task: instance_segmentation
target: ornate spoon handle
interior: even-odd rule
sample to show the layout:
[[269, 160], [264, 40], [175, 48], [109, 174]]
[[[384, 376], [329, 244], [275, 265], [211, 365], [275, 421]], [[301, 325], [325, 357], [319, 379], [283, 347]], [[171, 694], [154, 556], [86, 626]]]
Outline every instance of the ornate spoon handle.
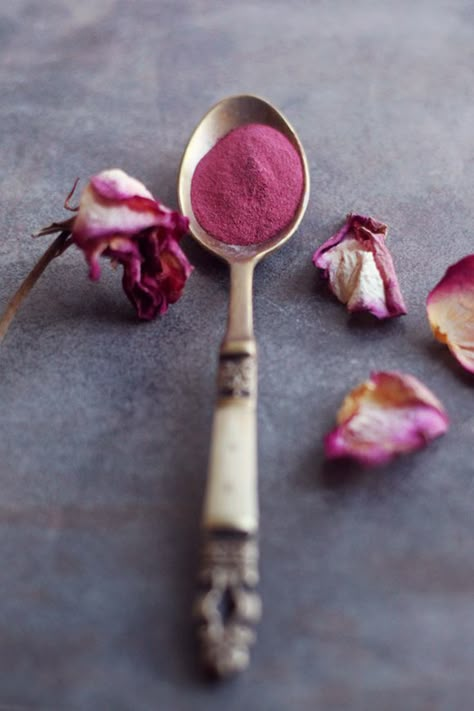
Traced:
[[255, 640], [254, 625], [258, 622], [261, 612], [260, 596], [254, 591], [258, 580], [258, 548], [256, 538], [242, 534], [216, 531], [210, 533], [203, 541], [198, 582], [201, 592], [196, 601], [195, 613], [198, 624], [198, 634], [201, 647], [201, 657], [204, 668], [215, 676], [222, 677], [230, 676], [245, 669], [250, 662], [250, 648]]
[[220, 353], [218, 376], [218, 394], [213, 423], [209, 468], [203, 515], [203, 543], [198, 580], [199, 592], [195, 608], [203, 663], [208, 670], [219, 676], [228, 676], [245, 668], [249, 662], [249, 648], [256, 638], [252, 628], [260, 617], [261, 607], [260, 599], [255, 590], [258, 580], [258, 543], [257, 448], [256, 425], [257, 379], [256, 345], [253, 337], [251, 300], [253, 265], [248, 263], [238, 263], [231, 266], [231, 293], [227, 331]]

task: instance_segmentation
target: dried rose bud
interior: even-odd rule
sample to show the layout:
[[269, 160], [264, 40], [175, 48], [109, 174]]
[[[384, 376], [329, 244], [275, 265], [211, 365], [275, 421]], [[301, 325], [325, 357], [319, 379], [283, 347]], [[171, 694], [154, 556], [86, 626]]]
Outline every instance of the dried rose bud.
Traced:
[[75, 217], [63, 222], [54, 223], [40, 231], [39, 236], [60, 232], [72, 234], [72, 240], [84, 253], [90, 269], [89, 274], [94, 281], [100, 277], [100, 256], [109, 257], [114, 263], [123, 265], [123, 288], [136, 310], [139, 318], [149, 320], [166, 312], [168, 305], [177, 301], [192, 270], [192, 266], [179, 246], [179, 241], [187, 231], [189, 219], [157, 202], [142, 183], [118, 169], [111, 169], [102, 172], [92, 178], [81, 194], [79, 207], [72, 209], [67, 205], [75, 186], [67, 198], [64, 206], [77, 213]]
[[102, 172], [91, 179], [82, 194], [79, 207], [71, 208], [69, 202], [77, 185], [77, 179], [63, 206], [77, 215], [66, 220], [55, 222], [39, 231], [36, 236], [59, 234], [49, 246], [23, 281], [0, 316], [0, 344], [4, 338], [21, 304], [51, 261], [62, 254], [74, 243], [84, 252], [90, 268], [90, 277], [97, 280], [100, 275], [99, 256], [105, 256], [123, 266], [123, 286], [139, 317], [148, 320], [166, 312], [168, 305], [179, 299], [192, 267], [178, 245], [179, 240], [187, 231], [189, 219], [157, 202], [143, 184], [117, 169]]
[[474, 372], [474, 255], [469, 255], [449, 267], [441, 280], [430, 293], [427, 299], [427, 310], [429, 322], [435, 337], [441, 342], [446, 344], [454, 356], [463, 367], [470, 372]]
[[166, 312], [168, 305], [178, 300], [192, 268], [178, 243], [189, 227], [187, 218], [157, 202], [142, 183], [118, 169], [105, 170], [93, 177], [83, 191], [72, 231], [72, 237], [77, 246], [83, 250], [90, 267], [90, 275], [93, 280], [100, 277], [99, 256], [106, 256], [124, 267], [123, 286], [139, 317], [148, 320]]
[[350, 457], [365, 465], [385, 464], [399, 454], [413, 451], [424, 447], [428, 442], [446, 432], [448, 428], [448, 418], [442, 405], [429, 389], [413, 376], [397, 372], [376, 372], [371, 374], [370, 379], [358, 386], [347, 395], [337, 415], [337, 426], [325, 437], [325, 453], [328, 458]]
[[407, 312], [399, 286], [392, 259], [385, 242], [388, 226], [367, 216], [349, 214], [343, 227], [314, 252], [313, 263], [323, 271], [331, 289], [338, 299], [345, 304], [350, 312], [361, 311], [368, 311], [380, 319], [398, 316]]

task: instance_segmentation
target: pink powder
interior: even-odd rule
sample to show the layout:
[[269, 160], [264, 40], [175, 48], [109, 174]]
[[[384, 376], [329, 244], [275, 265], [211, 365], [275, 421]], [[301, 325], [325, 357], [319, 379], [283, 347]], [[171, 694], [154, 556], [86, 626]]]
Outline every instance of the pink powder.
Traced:
[[194, 213], [201, 226], [210, 234], [222, 242], [235, 245], [249, 245], [263, 242], [275, 236], [291, 222], [302, 198], [304, 179], [303, 167], [298, 153], [289, 140], [276, 129], [262, 124], [248, 124], [233, 130], [225, 136], [204, 156], [196, 167], [191, 186], [191, 200]]

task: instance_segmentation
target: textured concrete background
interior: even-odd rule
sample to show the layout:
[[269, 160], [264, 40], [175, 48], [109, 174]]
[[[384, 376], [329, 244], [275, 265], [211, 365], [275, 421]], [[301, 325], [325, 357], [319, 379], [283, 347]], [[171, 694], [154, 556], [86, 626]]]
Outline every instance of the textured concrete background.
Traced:
[[[281, 108], [299, 131], [310, 161], [313, 186], [308, 213], [296, 238], [256, 270], [256, 323], [260, 349], [260, 429], [262, 585], [265, 610], [250, 672], [229, 685], [214, 688], [202, 682], [196, 667], [189, 617], [213, 397], [216, 352], [226, 318], [227, 271], [188, 241], [185, 248], [196, 267], [183, 298], [160, 323], [137, 324], [115, 273], [105, 264], [100, 284], [89, 283], [81, 254], [72, 250], [47, 270], [0, 349], [0, 601], [0, 709], [54, 711], [239, 711], [336, 710], [359, 711], [468, 711], [472, 710], [474, 650], [473, 382], [431, 337], [424, 310], [425, 296], [451, 263], [474, 249], [474, 5], [468, 0], [321, 2], [158, 0], [18, 0], [2, 4], [0, 30], [1, 121], [0, 305], [4, 303], [43, 249], [28, 234], [63, 215], [62, 202], [74, 179], [116, 165], [141, 178], [161, 200], [176, 205], [175, 180], [180, 155], [194, 125], [213, 102], [235, 92], [260, 93]], [[372, 473], [323, 463], [321, 441], [345, 392], [375, 369], [398, 368], [422, 378], [444, 402], [452, 418], [451, 432], [424, 452]], [[349, 210], [367, 211], [390, 224], [390, 244], [409, 311], [403, 319], [381, 324], [369, 318], [351, 317], [319, 284], [310, 260], [313, 249], [331, 234]]]

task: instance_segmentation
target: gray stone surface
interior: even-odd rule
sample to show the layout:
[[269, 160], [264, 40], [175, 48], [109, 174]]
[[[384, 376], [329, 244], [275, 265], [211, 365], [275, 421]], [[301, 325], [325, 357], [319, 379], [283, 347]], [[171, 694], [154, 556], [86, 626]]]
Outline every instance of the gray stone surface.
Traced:
[[[333, 710], [356, 711], [467, 711], [472, 709], [474, 649], [473, 381], [431, 337], [424, 310], [425, 297], [449, 264], [474, 249], [474, 115], [474, 9], [470, 0], [373, 2], [149, 0], [18, 0], [2, 4], [0, 27], [1, 128], [0, 301], [3, 305], [43, 249], [28, 234], [62, 215], [62, 202], [75, 177], [117, 165], [140, 178], [164, 201], [176, 205], [175, 180], [180, 154], [194, 125], [213, 102], [235, 92], [255, 92], [271, 99], [296, 126], [308, 153], [313, 184], [308, 214], [296, 238], [257, 269], [255, 311], [260, 350], [260, 430], [262, 585], [265, 610], [250, 672], [226, 686], [208, 686], [198, 675], [189, 617], [213, 398], [216, 351], [225, 320], [227, 271], [188, 241], [185, 247], [196, 268], [182, 300], [159, 323], [137, 324], [115, 274], [106, 264], [99, 284], [89, 283], [81, 254], [72, 250], [46, 271], [0, 349], [0, 601], [0, 709], [54, 711], [241, 711]], [[444, 402], [453, 421], [450, 433], [424, 451], [378, 471], [364, 472], [323, 463], [321, 441], [345, 392], [375, 369], [395, 368], [420, 376]], [[318, 283], [310, 255], [350, 210], [367, 211], [390, 224], [390, 244], [410, 313], [402, 319], [383, 324], [350, 316]]]

